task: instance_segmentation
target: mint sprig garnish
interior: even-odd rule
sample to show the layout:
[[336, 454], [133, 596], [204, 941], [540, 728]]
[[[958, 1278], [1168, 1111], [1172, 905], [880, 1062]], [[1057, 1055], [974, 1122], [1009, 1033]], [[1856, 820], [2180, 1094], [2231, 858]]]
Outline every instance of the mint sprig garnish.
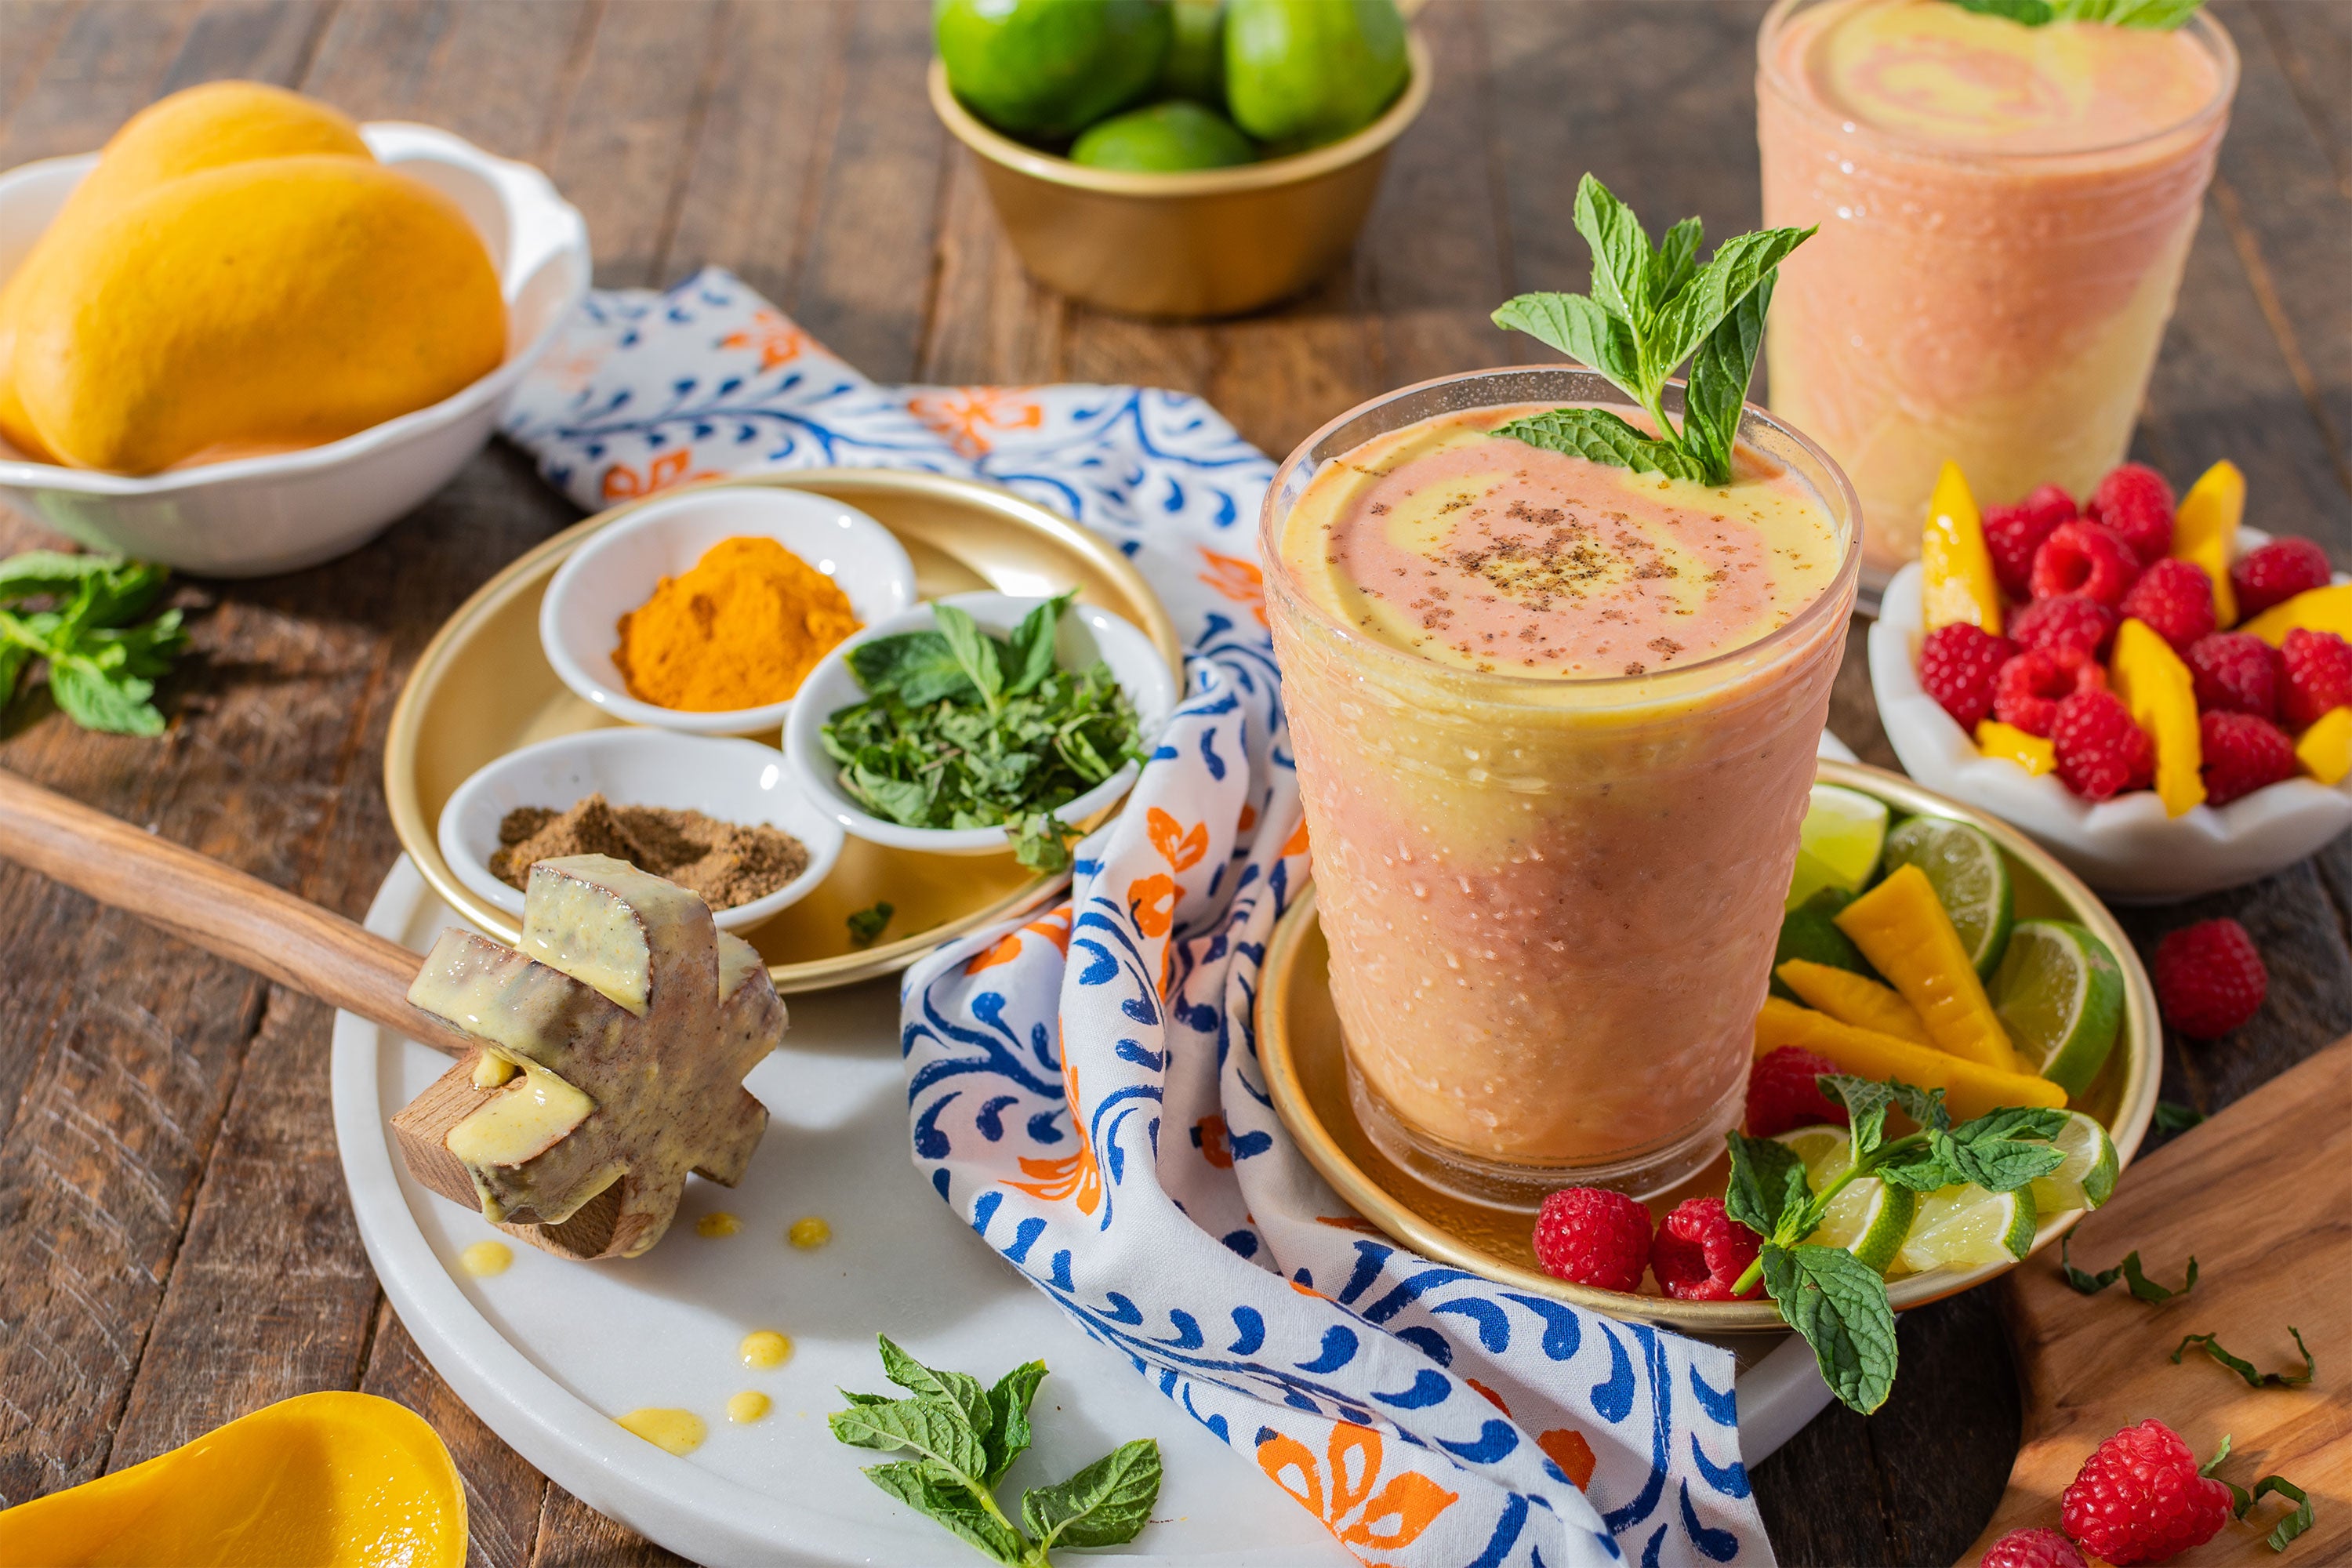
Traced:
[[2186, 1335], [2168, 1359], [2178, 1366], [2192, 1344], [2201, 1346], [2212, 1360], [2238, 1374], [2252, 1388], [2271, 1386], [2288, 1387], [2309, 1385], [2315, 1378], [2315, 1359], [2295, 1328], [2290, 1325], [2289, 1331], [2305, 1360], [2305, 1367], [2298, 1373], [2259, 1372], [2252, 1363], [2225, 1350], [2218, 1342], [2217, 1334], [2207, 1332]]
[[2061, 1272], [2069, 1286], [2083, 1295], [2094, 1295], [2114, 1284], [2119, 1277], [2125, 1279], [2131, 1297], [2153, 1306], [2190, 1293], [2198, 1280], [2199, 1264], [2193, 1254], [2188, 1259], [2183, 1284], [2177, 1289], [2167, 1288], [2147, 1278], [2137, 1249], [2126, 1255], [2120, 1264], [2095, 1273], [2070, 1263], [2071, 1237], [2062, 1239]]
[[[1573, 219], [1594, 254], [1591, 295], [1548, 292], [1517, 296], [1492, 313], [1497, 326], [1526, 332], [1597, 372], [1637, 402], [1648, 415], [1656, 434], [1649, 436], [1607, 409], [1561, 408], [1510, 422], [1495, 432], [1534, 446], [1631, 469], [1715, 484], [1729, 483], [1737, 431], [1779, 262], [1816, 230], [1783, 228], [1740, 235], [1724, 242], [1703, 266], [1696, 261], [1704, 227], [1697, 216], [1681, 220], [1654, 247], [1634, 212], [1588, 173], [1578, 185]], [[1692, 363], [1680, 430], [1669, 419], [1662, 404], [1665, 383], [1686, 360]]]
[[2173, 30], [2186, 24], [2202, 5], [2204, 0], [1950, 0], [1964, 9], [2006, 18], [2033, 27], [2058, 22], [2083, 22], [2158, 30]]
[[5, 709], [35, 661], [46, 661], [47, 684], [58, 707], [75, 722], [90, 730], [150, 737], [163, 733], [165, 721], [152, 702], [155, 681], [164, 674], [186, 641], [177, 608], [141, 622], [164, 588], [168, 570], [112, 556], [35, 551], [0, 561], [0, 709]]
[[1162, 1469], [1156, 1441], [1142, 1439], [1126, 1443], [1063, 1482], [1025, 1491], [1015, 1525], [995, 1499], [994, 1489], [1033, 1439], [1028, 1408], [1047, 1370], [1043, 1362], [1024, 1363], [987, 1387], [970, 1374], [926, 1367], [884, 1336], [877, 1336], [886, 1376], [910, 1395], [905, 1398], [841, 1390], [850, 1406], [827, 1417], [834, 1435], [844, 1443], [869, 1448], [913, 1452], [917, 1458], [866, 1468], [865, 1472], [877, 1486], [1008, 1568], [1047, 1568], [1053, 1549], [1123, 1545], [1140, 1531], [1159, 1494]]

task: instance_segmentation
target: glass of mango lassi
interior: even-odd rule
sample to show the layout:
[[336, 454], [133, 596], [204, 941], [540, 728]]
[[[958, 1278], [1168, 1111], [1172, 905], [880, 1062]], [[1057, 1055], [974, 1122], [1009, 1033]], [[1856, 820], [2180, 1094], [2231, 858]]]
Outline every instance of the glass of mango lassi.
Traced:
[[2202, 12], [2176, 31], [2073, 21], [2032, 26], [1939, 0], [1779, 0], [1760, 27], [1758, 89], [1764, 213], [1769, 225], [1821, 225], [1818, 239], [1783, 264], [1767, 335], [1769, 407], [1819, 440], [1849, 473], [1867, 514], [1864, 578], [1876, 586], [1916, 551], [1920, 524], [1939, 466], [1957, 461], [1981, 499], [2010, 504], [2047, 480], [2083, 494], [2124, 457], [2180, 278], [2238, 77], [2238, 58], [2224, 30]]
[[1860, 510], [1838, 467], [1801, 436], [1749, 407], [1727, 486], [1630, 471], [1492, 434], [1511, 418], [1567, 405], [1606, 407], [1641, 425], [1642, 411], [1596, 373], [1548, 366], [1478, 373], [1409, 387], [1340, 416], [1288, 457], [1267, 496], [1260, 537], [1270, 612], [1356, 1110], [1381, 1150], [1427, 1182], [1480, 1201], [1529, 1208], [1563, 1184], [1604, 1184], [1646, 1195], [1706, 1166], [1739, 1115], [1752, 1042], [1858, 573]]

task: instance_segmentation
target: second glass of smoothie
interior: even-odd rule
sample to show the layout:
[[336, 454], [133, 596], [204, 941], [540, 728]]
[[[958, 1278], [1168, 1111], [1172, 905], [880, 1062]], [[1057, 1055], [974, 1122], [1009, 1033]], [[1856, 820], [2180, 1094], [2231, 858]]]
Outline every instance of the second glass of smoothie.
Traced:
[[1605, 466], [1491, 434], [1513, 416], [1575, 404], [1643, 416], [1598, 374], [1563, 366], [1457, 376], [1409, 388], [1342, 415], [1289, 456], [1267, 495], [1261, 538], [1272, 629], [1307, 816], [1320, 915], [1359, 1117], [1382, 1150], [1424, 1180], [1475, 1200], [1528, 1208], [1562, 1184], [1602, 1184], [1646, 1196], [1687, 1178], [1713, 1159], [1740, 1112], [1748, 1059], [1859, 569], [1860, 510], [1841, 471], [1807, 440], [1750, 408], [1732, 482], [1720, 488]]

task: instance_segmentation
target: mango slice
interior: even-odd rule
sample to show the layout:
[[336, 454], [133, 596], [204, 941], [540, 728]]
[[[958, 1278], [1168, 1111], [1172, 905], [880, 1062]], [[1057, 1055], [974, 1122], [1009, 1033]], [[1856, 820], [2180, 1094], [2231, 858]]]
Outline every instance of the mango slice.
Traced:
[[1833, 920], [1918, 1016], [1936, 1048], [2007, 1074], [2026, 1071], [1999, 1020], [1960, 938], [1924, 872], [1916, 865], [1905, 864], [1838, 913]]
[[1969, 1120], [2001, 1107], [2062, 1107], [2067, 1102], [2066, 1091], [2057, 1084], [2030, 1073], [1996, 1070], [1939, 1050], [1837, 1021], [1824, 1014], [1777, 998], [1768, 998], [1755, 1026], [1755, 1053], [1759, 1058], [1780, 1047], [1794, 1046], [1824, 1057], [1850, 1074], [1882, 1080], [1893, 1079], [1924, 1089], [1943, 1088], [1948, 1107], [1956, 1121]]
[[2228, 628], [2237, 620], [2237, 608], [2230, 570], [2245, 501], [2246, 483], [2243, 474], [2228, 459], [2215, 462], [2190, 488], [2181, 500], [2176, 515], [2173, 554], [2201, 567], [2211, 580], [2218, 627]]
[[2052, 741], [1995, 720], [1980, 720], [1975, 733], [1975, 742], [1981, 754], [2015, 762], [2032, 776], [2040, 776], [2054, 772], [2054, 746]]
[[1864, 975], [1833, 966], [1793, 959], [1780, 963], [1774, 973], [1801, 1001], [1838, 1021], [1930, 1047], [1934, 1045], [1917, 1014], [1896, 992]]
[[463, 1482], [439, 1436], [421, 1417], [393, 1401], [358, 1393], [323, 1391], [268, 1405], [141, 1465], [0, 1511], [0, 1562], [58, 1568], [244, 1568], [270, 1563], [324, 1568], [461, 1568], [467, 1552], [467, 1504]]
[[2201, 736], [2191, 674], [2185, 664], [2158, 633], [2137, 618], [2129, 618], [2117, 630], [2111, 657], [2110, 676], [2113, 689], [2125, 703], [2136, 722], [2149, 734], [2155, 748], [2155, 788], [2169, 816], [2179, 816], [2205, 800], [2206, 793], [2201, 777]]
[[2307, 728], [2295, 743], [2294, 752], [2304, 770], [2320, 783], [2333, 787], [2352, 773], [2352, 708], [2337, 707], [2329, 710]]
[[2352, 584], [2337, 584], [2309, 590], [2264, 611], [2238, 628], [2259, 637], [2274, 647], [2282, 645], [2288, 631], [2297, 629], [2332, 632], [2352, 641]]
[[1932, 494], [1922, 542], [1923, 607], [1926, 629], [1931, 632], [1945, 625], [1964, 622], [1998, 635], [2002, 629], [2001, 596], [1983, 532], [1980, 512], [1957, 464], [1946, 461]]

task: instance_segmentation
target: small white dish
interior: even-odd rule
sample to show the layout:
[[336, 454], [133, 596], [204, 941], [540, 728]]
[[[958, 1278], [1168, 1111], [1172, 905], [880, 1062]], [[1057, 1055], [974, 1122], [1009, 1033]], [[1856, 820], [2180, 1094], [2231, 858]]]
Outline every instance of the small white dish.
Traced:
[[749, 741], [677, 735], [642, 729], [614, 727], [560, 736], [509, 752], [477, 772], [452, 795], [437, 823], [440, 852], [468, 889], [520, 920], [525, 895], [491, 873], [488, 861], [499, 846], [499, 825], [509, 811], [526, 805], [564, 810], [592, 794], [603, 793], [612, 804], [698, 810], [718, 820], [746, 825], [769, 824], [798, 838], [810, 851], [809, 866], [793, 881], [757, 900], [713, 913], [718, 929], [737, 932], [757, 926], [812, 892], [832, 870], [845, 845], [844, 829], [803, 791], [775, 749]]
[[[2302, 777], [2266, 786], [2219, 808], [2201, 804], [2173, 818], [2152, 790], [2135, 791], [2095, 805], [2076, 795], [2053, 775], [2032, 776], [2013, 761], [1986, 756], [1918, 681], [1916, 658], [1924, 635], [1921, 568], [1914, 562], [1890, 581], [1867, 643], [1873, 689], [1883, 726], [1906, 773], [1920, 784], [2003, 818], [2030, 836], [2111, 901], [2170, 902], [2258, 880], [2312, 854], [2352, 826], [2352, 780], [2333, 788]], [[2240, 552], [2269, 542], [2263, 532], [2241, 530]]]
[[[928, 829], [908, 827], [868, 814], [838, 784], [838, 767], [822, 745], [821, 731], [834, 711], [863, 700], [866, 695], [846, 662], [850, 649], [873, 638], [935, 627], [933, 605], [928, 603], [867, 627], [833, 650], [809, 675], [784, 731], [783, 752], [804, 789], [850, 835], [890, 847], [945, 855], [979, 855], [1004, 851], [1011, 842], [1006, 828]], [[1139, 747], [1149, 752], [1175, 703], [1175, 679], [1148, 637], [1124, 619], [1083, 603], [1073, 603], [1062, 616], [1057, 632], [1056, 656], [1065, 668], [1084, 668], [1098, 658], [1106, 662], [1137, 713]], [[984, 630], [1006, 637], [1045, 597], [976, 591], [936, 601], [962, 609]], [[1080, 823], [1120, 799], [1140, 772], [1132, 762], [1098, 785], [1057, 809], [1054, 815], [1066, 823]]]
[[915, 573], [907, 551], [888, 530], [862, 510], [814, 492], [719, 483], [647, 503], [594, 534], [557, 571], [541, 603], [540, 629], [543, 650], [561, 679], [582, 699], [628, 722], [692, 734], [746, 735], [777, 731], [794, 704], [792, 700], [741, 710], [703, 712], [667, 709], [632, 698], [612, 659], [620, 618], [646, 603], [661, 578], [688, 572], [715, 544], [740, 535], [771, 537], [839, 585], [862, 626], [870, 626], [903, 611], [915, 601]]
[[[544, 355], [590, 285], [590, 251], [585, 220], [536, 168], [493, 156], [446, 131], [401, 122], [372, 122], [361, 133], [381, 162], [430, 184], [457, 203], [481, 236], [498, 268], [509, 312], [509, 353], [499, 367], [449, 397], [329, 444], [286, 452], [132, 477], [30, 461], [0, 439], [0, 496], [89, 547], [215, 577], [248, 577], [297, 570], [350, 552], [442, 487], [488, 438], [507, 399], [525, 373]], [[31, 162], [0, 174], [0, 279], [10, 276], [99, 155], [90, 153]]]

